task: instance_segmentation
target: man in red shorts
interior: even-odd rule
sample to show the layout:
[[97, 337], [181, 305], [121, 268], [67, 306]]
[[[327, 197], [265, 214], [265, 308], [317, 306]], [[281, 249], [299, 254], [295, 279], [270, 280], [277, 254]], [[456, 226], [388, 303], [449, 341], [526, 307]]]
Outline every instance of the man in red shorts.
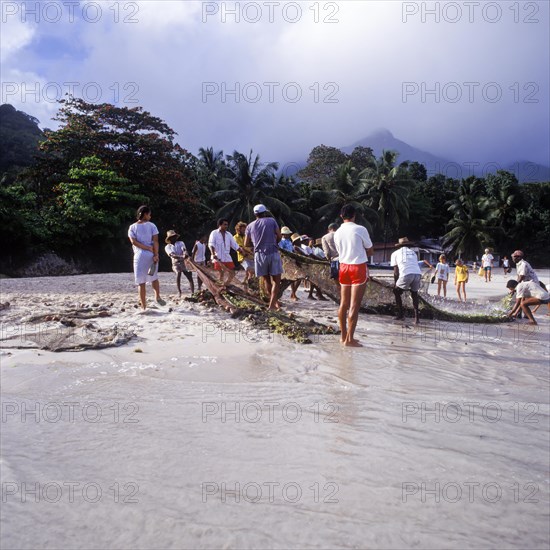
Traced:
[[334, 243], [338, 252], [340, 264], [339, 275], [339, 280], [341, 288], [341, 301], [338, 315], [341, 332], [341, 343], [346, 346], [361, 347], [361, 343], [354, 338], [361, 302], [365, 291], [368, 278], [368, 271], [367, 264], [368, 256], [373, 254], [373, 245], [366, 227], [355, 224], [356, 210], [352, 204], [345, 204], [341, 211], [343, 223], [334, 235]]
[[210, 249], [215, 270], [220, 272], [220, 281], [223, 286], [224, 280], [224, 272], [228, 272], [229, 274], [226, 284], [230, 284], [235, 275], [234, 269], [235, 267], [229, 251], [233, 249], [242, 253], [243, 251], [234, 238], [228, 230], [228, 220], [224, 218], [218, 219], [218, 229], [211, 231], [208, 243]]

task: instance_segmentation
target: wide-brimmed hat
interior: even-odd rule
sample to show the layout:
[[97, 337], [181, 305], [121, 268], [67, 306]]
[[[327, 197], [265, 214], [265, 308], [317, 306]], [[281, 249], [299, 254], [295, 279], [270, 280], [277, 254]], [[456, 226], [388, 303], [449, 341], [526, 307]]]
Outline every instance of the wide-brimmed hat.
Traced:
[[511, 255], [512, 257], [517, 256], [523, 257], [524, 255], [524, 253], [520, 250], [515, 250]]
[[310, 240], [310, 237], [306, 234], [302, 235], [301, 234], [300, 238], [303, 242], [304, 240], [306, 241]]
[[267, 211], [266, 207], [262, 204], [257, 204], [253, 209], [254, 214], [258, 214], [263, 213]]
[[406, 246], [414, 243], [410, 242], [407, 237], [402, 237], [404, 238], [399, 238], [398, 243], [397, 243], [393, 246], [397, 247]]
[[297, 241], [301, 241], [301, 237], [298, 233], [294, 233], [291, 235], [291, 239], [293, 243]]
[[281, 229], [281, 234], [284, 235], [292, 235], [292, 231], [286, 226], [283, 226]]
[[167, 233], [165, 240], [166, 241], [164, 242], [168, 244], [171, 238], [174, 237], [178, 238], [181, 235], [177, 234], [174, 230], [169, 230]]

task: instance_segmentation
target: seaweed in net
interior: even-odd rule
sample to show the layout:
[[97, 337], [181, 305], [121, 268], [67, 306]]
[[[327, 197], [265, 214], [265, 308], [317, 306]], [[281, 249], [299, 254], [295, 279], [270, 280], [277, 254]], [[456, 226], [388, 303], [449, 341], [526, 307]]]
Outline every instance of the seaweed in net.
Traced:
[[[459, 321], [475, 323], [498, 323], [508, 321], [507, 313], [510, 306], [509, 301], [503, 299], [497, 304], [490, 304], [486, 306], [471, 303], [463, 304], [459, 307], [444, 306], [438, 303], [427, 294], [433, 270], [429, 270], [422, 277], [419, 294], [421, 317], [428, 319], [436, 319], [446, 321]], [[284, 276], [289, 279], [303, 279], [310, 280], [334, 301], [339, 302], [340, 287], [330, 276], [330, 266], [329, 262], [289, 252], [282, 251]], [[379, 277], [371, 276], [367, 285], [361, 308], [363, 312], [390, 315], [396, 315], [395, 297], [393, 291], [393, 277], [386, 279]], [[409, 315], [413, 313], [412, 302], [409, 292], [403, 294], [404, 311]]]
[[332, 335], [340, 333], [337, 329], [317, 322], [313, 320], [306, 321], [293, 314], [288, 314], [281, 311], [272, 311], [267, 309], [267, 305], [260, 295], [249, 288], [242, 285], [221, 285], [215, 281], [215, 272], [208, 268], [196, 264], [190, 260], [186, 260], [189, 266], [195, 271], [206, 287], [208, 292], [202, 291], [203, 300], [213, 300], [220, 307], [230, 313], [232, 318], [243, 319], [259, 330], [266, 330], [272, 333], [280, 334], [298, 343], [307, 344], [312, 343], [310, 335]]

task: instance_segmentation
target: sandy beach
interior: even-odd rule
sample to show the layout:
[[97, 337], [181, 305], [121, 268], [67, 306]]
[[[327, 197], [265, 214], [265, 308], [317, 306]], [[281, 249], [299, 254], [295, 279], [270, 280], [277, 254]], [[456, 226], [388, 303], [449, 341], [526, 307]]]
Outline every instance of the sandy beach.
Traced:
[[[2, 311], [1, 355], [2, 415], [1, 448], [2, 506], [2, 548], [141, 548], [255, 548], [549, 548], [549, 396], [550, 322], [545, 305], [535, 314], [540, 325], [531, 327], [523, 320], [494, 326], [425, 320], [417, 327], [377, 315], [360, 315], [357, 334], [364, 348], [342, 349], [338, 336], [316, 336], [310, 345], [298, 345], [277, 334], [257, 330], [219, 310], [177, 298], [174, 274], [160, 273], [161, 291], [168, 304], [138, 315], [136, 290], [130, 273], [0, 280]], [[94, 329], [114, 333], [126, 343], [102, 349], [54, 352], [40, 349], [41, 335], [57, 331], [68, 341]], [[284, 297], [284, 309], [328, 325], [337, 326], [337, 306], [332, 302], [308, 301], [302, 289], [297, 304]], [[484, 301], [506, 295], [505, 279], [499, 269], [490, 284], [473, 274], [467, 287], [469, 299]], [[94, 316], [70, 327], [59, 320], [60, 311], [86, 311]], [[29, 321], [39, 313], [45, 317], [40, 323]], [[548, 269], [538, 273], [548, 285]], [[457, 298], [451, 282], [448, 297]]]

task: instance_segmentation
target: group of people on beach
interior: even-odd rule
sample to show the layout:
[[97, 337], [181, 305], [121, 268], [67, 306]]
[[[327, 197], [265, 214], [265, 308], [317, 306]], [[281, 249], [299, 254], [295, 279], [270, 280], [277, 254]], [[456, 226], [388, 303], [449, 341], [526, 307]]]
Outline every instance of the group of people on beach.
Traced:
[[[280, 249], [326, 260], [330, 263], [330, 277], [335, 280], [340, 288], [340, 305], [338, 313], [342, 345], [355, 347], [362, 346], [354, 336], [361, 304], [368, 279], [368, 258], [374, 250], [368, 229], [355, 223], [356, 211], [352, 204], [344, 204], [340, 214], [342, 225], [330, 224], [327, 233], [320, 240], [292, 232], [287, 226], [281, 228], [262, 203], [253, 208], [255, 220], [250, 223], [240, 222], [236, 225], [234, 237], [228, 230], [230, 224], [226, 218], [219, 218], [216, 230], [197, 239], [190, 255], [174, 229], [167, 232], [165, 251], [172, 261], [172, 269], [176, 274], [178, 291], [181, 296], [181, 274], [185, 275], [194, 293], [193, 274], [186, 268], [185, 260], [191, 258], [195, 264], [205, 266], [207, 246], [210, 253], [214, 270], [219, 273], [219, 283], [229, 285], [235, 277], [235, 265], [231, 256], [231, 250], [235, 251], [245, 272], [244, 285], [254, 276], [260, 279], [269, 298], [268, 309], [280, 310], [279, 294], [283, 270]], [[151, 221], [151, 209], [144, 205], [138, 209], [136, 222], [129, 227], [128, 235], [134, 251], [134, 269], [135, 281], [138, 286], [141, 310], [146, 311], [146, 283], [151, 283], [158, 305], [167, 305], [160, 295], [158, 276], [159, 248], [158, 229]], [[415, 324], [419, 323], [419, 292], [421, 284], [421, 264], [432, 266], [425, 260], [420, 262], [407, 237], [402, 237], [395, 245], [396, 250], [391, 255], [390, 264], [394, 272], [394, 291], [397, 313], [394, 320], [404, 320], [402, 296], [405, 291], [411, 292]], [[516, 317], [522, 310], [532, 324], [537, 324], [528, 306], [549, 303], [549, 295], [529, 263], [524, 260], [522, 251], [518, 250], [511, 255], [517, 266], [518, 279], [508, 281], [507, 288], [516, 295], [516, 301], [510, 315]], [[466, 285], [469, 276], [468, 268], [461, 259], [456, 259], [455, 283], [459, 300], [466, 299]], [[441, 255], [435, 270], [439, 296], [442, 290], [445, 297], [449, 270], [445, 255]], [[494, 259], [487, 248], [481, 263], [489, 281]], [[296, 293], [300, 281], [292, 281], [291, 286], [291, 300], [298, 299]], [[321, 290], [310, 282], [309, 298], [315, 289], [319, 299], [324, 299]], [[198, 276], [199, 291], [203, 282]]]

